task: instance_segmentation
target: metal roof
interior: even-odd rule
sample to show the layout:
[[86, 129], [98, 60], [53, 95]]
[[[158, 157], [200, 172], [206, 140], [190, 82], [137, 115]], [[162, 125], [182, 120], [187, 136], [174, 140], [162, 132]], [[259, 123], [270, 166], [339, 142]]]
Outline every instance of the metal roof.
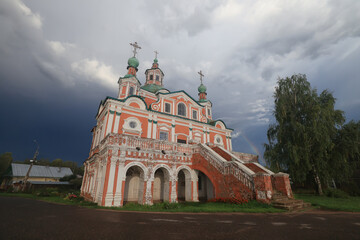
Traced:
[[[61, 178], [68, 175], [72, 175], [73, 174], [70, 168], [68, 167], [55, 167], [45, 166], [33, 165], [30, 172], [29, 177], [40, 177], [57, 178]], [[12, 169], [12, 176], [17, 177], [25, 177], [26, 174], [30, 166], [31, 165], [23, 164], [12, 163], [11, 165]]]
[[58, 182], [42, 181], [29, 181], [31, 184], [36, 185], [70, 185], [70, 183], [66, 181], [67, 182]]

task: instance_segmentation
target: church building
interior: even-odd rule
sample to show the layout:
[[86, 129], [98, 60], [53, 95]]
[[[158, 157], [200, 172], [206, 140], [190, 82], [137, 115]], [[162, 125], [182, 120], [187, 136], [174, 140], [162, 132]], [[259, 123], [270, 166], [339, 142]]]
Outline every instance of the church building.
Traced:
[[183, 90], [175, 91], [170, 91], [164, 87], [165, 79], [155, 52], [155, 58], [150, 68], [145, 71], [145, 84], [141, 83], [137, 76], [139, 62], [135, 55], [140, 47], [136, 42], [132, 44], [134, 56], [128, 59], [127, 74], [118, 80], [119, 88], [117, 97], [107, 97], [100, 102], [96, 117], [97, 124], [92, 130], [92, 142], [89, 156], [84, 163], [85, 170], [80, 194], [86, 199], [97, 203], [102, 206], [122, 206], [127, 203], [132, 202], [143, 204], [151, 204], [159, 202], [205, 201], [217, 198], [226, 198], [241, 202], [245, 200], [256, 199], [263, 202], [270, 202], [275, 190], [291, 198], [292, 194], [288, 175], [281, 173], [275, 174], [258, 163], [258, 156], [244, 153], [234, 152], [232, 148], [231, 129], [221, 120], [213, 119], [213, 105], [207, 95], [207, 89], [203, 83], [203, 73], [199, 71], [200, 80], [199, 93], [196, 99]]

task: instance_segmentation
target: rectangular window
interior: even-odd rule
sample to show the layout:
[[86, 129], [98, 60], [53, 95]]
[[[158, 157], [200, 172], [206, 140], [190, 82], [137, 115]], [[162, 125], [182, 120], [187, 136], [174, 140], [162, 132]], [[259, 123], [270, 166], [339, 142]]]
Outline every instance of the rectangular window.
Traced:
[[156, 81], [159, 81], [159, 75], [156, 75]]
[[170, 113], [171, 111], [171, 107], [170, 103], [165, 103], [165, 111], [166, 113]]
[[149, 80], [153, 80], [153, 75], [151, 73]]
[[210, 109], [208, 109], [208, 114], [210, 117], [211, 114]]
[[192, 118], [195, 120], [197, 120], [197, 112], [198, 111], [194, 110], [192, 112]]
[[167, 141], [168, 141], [168, 134], [169, 136], [168, 132], [166, 132], [160, 131], [160, 140]]
[[181, 139], [177, 139], [177, 142], [180, 143], [186, 144], [186, 140]]

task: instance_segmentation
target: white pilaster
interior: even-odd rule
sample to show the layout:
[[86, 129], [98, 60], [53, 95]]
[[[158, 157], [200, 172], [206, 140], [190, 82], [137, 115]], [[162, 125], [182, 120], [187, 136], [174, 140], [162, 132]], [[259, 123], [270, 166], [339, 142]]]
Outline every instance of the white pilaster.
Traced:
[[115, 175], [116, 161], [113, 160], [113, 158], [110, 162], [110, 169], [108, 183], [107, 190], [105, 198], [105, 206], [112, 206], [113, 197], [113, 193], [114, 179]]
[[119, 127], [120, 116], [118, 112], [116, 112], [115, 115], [115, 120], [114, 129], [114, 133], [118, 133]]
[[193, 128], [192, 123], [190, 123], [189, 126], [189, 140], [192, 140], [193, 138], [193, 131], [192, 126]]
[[152, 119], [151, 121], [150, 117], [149, 115], [148, 125], [147, 134], [147, 138], [151, 138], [152, 128]]
[[122, 198], [123, 198], [122, 193], [122, 183], [126, 178], [125, 174], [124, 163], [120, 163], [118, 166], [118, 176], [116, 180], [117, 184], [116, 183], [116, 188], [114, 198], [114, 206], [118, 207], [121, 206]]
[[156, 139], [157, 129], [157, 122], [158, 121], [154, 120], [156, 122], [153, 122], [153, 134], [152, 138], [155, 139]]
[[209, 128], [206, 129], [207, 142], [210, 142], [210, 139]]
[[152, 199], [152, 191], [151, 191], [152, 189], [153, 179], [148, 179], [148, 181], [146, 181], [146, 187], [145, 200], [145, 204], [151, 205], [153, 204]]
[[171, 137], [171, 141], [174, 142], [175, 142], [175, 121], [173, 118], [172, 122]]
[[111, 111], [109, 111], [108, 116], [107, 128], [106, 131], [105, 136], [109, 134], [111, 132], [113, 120], [114, 118], [114, 113], [111, 113]]

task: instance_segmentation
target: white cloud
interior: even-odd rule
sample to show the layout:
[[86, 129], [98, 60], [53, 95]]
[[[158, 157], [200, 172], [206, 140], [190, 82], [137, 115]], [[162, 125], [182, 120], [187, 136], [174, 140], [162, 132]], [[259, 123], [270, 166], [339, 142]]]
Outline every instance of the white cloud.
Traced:
[[[30, 85], [30, 81], [25, 81], [29, 75], [39, 69], [30, 71], [22, 66], [36, 62], [42, 74], [46, 74], [49, 80], [58, 79], [64, 85], [74, 88], [83, 83], [95, 86], [99, 84], [108, 90], [117, 88], [116, 83], [121, 71], [124, 76], [126, 71], [127, 59], [132, 56], [129, 42], [137, 41], [142, 47], [137, 56], [140, 62], [138, 78], [144, 84], [144, 71], [151, 66], [154, 50], [161, 52], [158, 56], [160, 67], [165, 74], [165, 87], [171, 90], [186, 90], [196, 99], [199, 84], [198, 71], [202, 70], [205, 75], [204, 83], [207, 87], [208, 97], [214, 104], [214, 115], [226, 120], [227, 126], [235, 128], [235, 133], [241, 130], [245, 135], [248, 127], [262, 127], [270, 122], [273, 103], [272, 93], [278, 76], [283, 77], [298, 73], [306, 73], [311, 84], [321, 90], [327, 87], [334, 91], [342, 107], [350, 106], [355, 110], [360, 98], [357, 93], [360, 71], [356, 65], [359, 61], [360, 17], [360, 0], [321, 0], [317, 1], [297, 0], [271, 0], [267, 1], [255, 0], [194, 1], [190, 4], [184, 1], [119, 1], [99, 3], [80, 0], [75, 5], [65, 5], [60, 2], [49, 2], [27, 1], [26, 6], [20, 1], [0, 1], [0, 62], [1, 72], [5, 72], [13, 66], [21, 66], [23, 70], [16, 79]], [[118, 9], [127, 9], [119, 14]]]
[[234, 131], [231, 136], [233, 140], [234, 139], [237, 138], [241, 135], [241, 131]]
[[115, 79], [117, 79], [118, 75], [113, 71], [112, 66], [107, 65], [95, 59], [87, 59], [87, 58], [80, 61], [72, 63], [71, 67], [73, 71], [91, 81], [99, 83], [103, 86], [111, 89], [116, 88], [116, 83]]
[[42, 20], [39, 14], [35, 13], [32, 12], [24, 3], [19, 0], [6, 0], [9, 2], [13, 1], [12, 2], [17, 5], [17, 7], [21, 12], [22, 14], [26, 16], [28, 20], [35, 28], [40, 29], [41, 29], [42, 25]]

